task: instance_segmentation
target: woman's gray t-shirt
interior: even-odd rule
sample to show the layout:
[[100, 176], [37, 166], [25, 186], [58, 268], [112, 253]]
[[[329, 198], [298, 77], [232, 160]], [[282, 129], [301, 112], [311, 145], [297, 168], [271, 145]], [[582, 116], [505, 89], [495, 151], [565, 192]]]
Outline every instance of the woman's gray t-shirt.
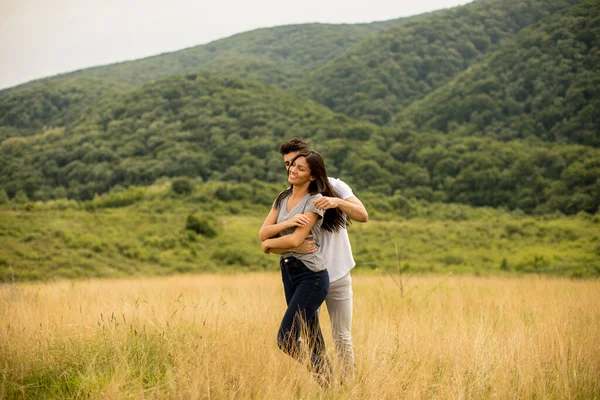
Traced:
[[[313, 201], [322, 197], [324, 197], [319, 193], [315, 194], [308, 194], [303, 197], [301, 201], [297, 204], [288, 212], [287, 207], [289, 196], [282, 200], [278, 209], [279, 213], [277, 219], [277, 224], [286, 221], [298, 214], [303, 214], [306, 212], [314, 212], [319, 216], [310, 231], [318, 251], [308, 254], [303, 254], [292, 252], [282, 254], [280, 258], [294, 257], [300, 260], [312, 271], [317, 272], [327, 269], [320, 250], [321, 236], [321, 227], [323, 220], [324, 211], [318, 209], [314, 206]], [[292, 227], [281, 232], [278, 236], [284, 236], [293, 233], [297, 227]]]

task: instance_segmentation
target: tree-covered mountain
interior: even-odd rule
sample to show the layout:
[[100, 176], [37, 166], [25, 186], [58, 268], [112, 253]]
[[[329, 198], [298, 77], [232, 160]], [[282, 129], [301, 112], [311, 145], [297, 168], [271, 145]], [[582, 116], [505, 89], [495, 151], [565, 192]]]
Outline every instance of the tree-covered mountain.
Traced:
[[494, 53], [485, 60], [469, 69], [425, 98], [412, 104], [396, 117], [397, 122], [410, 120], [420, 129], [459, 132], [464, 136], [484, 135], [503, 140], [536, 136], [544, 140], [562, 143], [575, 143], [598, 147], [600, 143], [600, 4], [596, 1], [588, 1], [562, 11], [522, 30], [514, 39], [506, 42]]
[[[64, 126], [83, 113], [88, 105], [101, 102], [103, 97], [110, 99], [121, 90], [132, 89], [150, 81], [184, 73], [207, 71], [265, 82], [284, 88], [289, 87], [308, 72], [324, 64], [346, 48], [372, 34], [405, 22], [406, 17], [393, 20], [363, 24], [303, 24], [260, 29], [235, 35], [203, 45], [133, 61], [90, 68], [30, 82], [16, 87], [0, 90], [0, 139], [31, 133], [43, 126]], [[426, 18], [429, 14], [423, 14], [410, 19]]]
[[273, 181], [282, 177], [282, 167], [276, 150], [279, 142], [291, 136], [317, 137], [324, 139], [330, 136], [343, 137], [362, 130], [365, 124], [334, 113], [324, 107], [294, 94], [252, 81], [201, 73], [176, 76], [148, 84], [139, 89], [116, 96], [81, 115], [81, 119], [65, 126], [39, 130], [36, 135], [10, 137], [0, 144], [0, 184], [12, 198], [19, 189], [34, 198], [55, 197], [65, 193], [74, 198], [91, 198], [96, 193], [105, 192], [115, 185], [148, 185], [161, 176], [197, 176], [202, 178], [242, 181], [253, 179]]
[[301, 92], [334, 110], [356, 118], [370, 121], [382, 125], [389, 123], [394, 115], [412, 103], [452, 80], [456, 74], [481, 61], [490, 53], [498, 49], [504, 39], [509, 38], [523, 28], [567, 7], [577, 4], [580, 0], [479, 0], [467, 5], [443, 11], [422, 19], [410, 21], [365, 39], [339, 55], [335, 59], [309, 75], [300, 85]]
[[[526, 2], [481, 0], [467, 6], [432, 14], [367, 39], [348, 50], [353, 67], [365, 69], [356, 76], [369, 77], [365, 82], [349, 80], [333, 81], [313, 82], [333, 91], [351, 93], [367, 108], [389, 103], [401, 111], [390, 126], [380, 126], [359, 118], [371, 119], [373, 110], [359, 107], [342, 109], [357, 118], [337, 113], [295, 92], [290, 84], [307, 72], [311, 54], [325, 57], [316, 36], [301, 33], [309, 26], [291, 26], [283, 38], [268, 36], [279, 28], [230, 37], [210, 52], [219, 54], [202, 60], [204, 67], [218, 72], [188, 72], [139, 85], [125, 77], [136, 71], [142, 74], [171, 73], [170, 63], [178, 58], [156, 58], [168, 64], [152, 64], [150, 58], [122, 66], [121, 73], [95, 76], [82, 73], [58, 78], [0, 94], [0, 197], [40, 200], [68, 197], [85, 200], [123, 186], [151, 184], [161, 177], [188, 176], [202, 181], [251, 182], [283, 182], [284, 172], [277, 148], [281, 142], [295, 136], [303, 137], [325, 156], [330, 176], [340, 176], [359, 192], [387, 197], [377, 207], [402, 210], [409, 198], [519, 209], [529, 212], [597, 212], [600, 205], [600, 151], [598, 147], [598, 3], [589, 0], [558, 12], [573, 0], [533, 0]], [[388, 88], [416, 84], [414, 92], [401, 101], [378, 90], [378, 77], [387, 77]], [[430, 68], [467, 48], [478, 49], [459, 63], [441, 64], [438, 74]], [[335, 43], [339, 30], [316, 24], [331, 35], [323, 46], [341, 52], [346, 42]], [[403, 61], [395, 82], [386, 70], [394, 56]], [[283, 56], [286, 39], [297, 44], [292, 53]], [[336, 65], [344, 57], [331, 61], [319, 74]], [[242, 47], [257, 52], [262, 48], [264, 55], [237, 51]], [[402, 44], [402, 53], [392, 49], [392, 42]], [[369, 56], [377, 62], [369, 68]], [[417, 79], [407, 78], [417, 70]]]
[[6, 93], [0, 97], [0, 141], [12, 136], [26, 136], [36, 133], [42, 128], [46, 129], [55, 126], [63, 126], [71, 125], [89, 114], [91, 108], [98, 107], [104, 100], [109, 101], [117, 94], [125, 90], [122, 85], [92, 78], [81, 78], [75, 77], [69, 79], [51, 80], [20, 90]]
[[171, 77], [116, 96], [110, 101], [89, 110], [84, 117], [67, 126], [41, 130], [36, 135], [6, 138], [0, 146], [0, 186], [12, 198], [21, 190], [30, 198], [41, 200], [64, 197], [88, 199], [119, 186], [149, 185], [161, 177], [185, 176], [208, 180], [239, 182], [283, 182], [285, 172], [277, 149], [281, 142], [295, 136], [305, 137], [324, 155], [331, 176], [341, 176], [359, 192], [366, 190], [386, 196], [397, 195], [398, 208], [408, 198], [414, 197], [434, 201], [460, 202], [478, 206], [503, 206], [541, 212], [559, 210], [568, 213], [582, 211], [596, 212], [600, 201], [600, 150], [582, 146], [562, 146], [533, 141], [516, 141], [505, 143], [486, 138], [479, 139], [434, 133], [417, 132], [406, 126], [383, 128], [334, 113], [325, 107], [287, 91], [253, 81], [204, 73]]
[[[370, 35], [405, 22], [408, 18], [398, 18], [393, 20], [361, 24], [310, 24], [290, 25], [259, 29], [238, 34], [206, 44], [142, 59], [85, 69], [35, 81], [0, 91], [0, 95], [48, 81], [59, 81], [76, 77], [95, 78], [123, 86], [135, 87], [150, 81], [174, 75], [203, 71], [218, 72], [243, 72], [241, 77], [248, 77], [285, 87], [289, 86], [299, 78], [326, 63], [344, 50]], [[410, 19], [424, 18], [430, 14], [423, 14]], [[253, 73], [247, 74], [246, 69], [251, 69]], [[278, 75], [277, 79], [273, 79], [273, 74]]]

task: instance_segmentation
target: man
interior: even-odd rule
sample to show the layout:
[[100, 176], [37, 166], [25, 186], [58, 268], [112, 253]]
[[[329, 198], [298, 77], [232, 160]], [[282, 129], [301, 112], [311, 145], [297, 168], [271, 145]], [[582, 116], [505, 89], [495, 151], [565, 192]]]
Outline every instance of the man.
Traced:
[[[321, 250], [330, 278], [330, 285], [329, 292], [325, 300], [330, 318], [334, 342], [343, 373], [348, 378], [353, 375], [354, 363], [354, 355], [351, 334], [352, 310], [352, 299], [353, 295], [350, 271], [355, 265], [347, 230], [345, 228], [336, 233], [323, 232]], [[352, 190], [349, 186], [339, 179], [328, 177], [330, 182], [341, 198], [333, 197], [324, 197], [314, 201], [315, 208], [326, 210], [332, 208], [338, 208], [351, 220], [359, 222], [368, 222], [368, 213], [361, 201], [354, 195]], [[290, 163], [299, 152], [308, 149], [308, 143], [297, 137], [282, 144], [279, 151], [283, 156], [286, 169], [290, 167]], [[314, 241], [309, 238], [298, 248], [293, 250], [297, 252], [304, 253], [315, 251]]]

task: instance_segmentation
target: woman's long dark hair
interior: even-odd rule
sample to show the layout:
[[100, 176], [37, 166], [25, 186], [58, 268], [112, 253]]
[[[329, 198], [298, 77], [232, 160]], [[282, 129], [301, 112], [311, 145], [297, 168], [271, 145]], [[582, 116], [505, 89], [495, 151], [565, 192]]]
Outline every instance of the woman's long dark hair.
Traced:
[[[323, 158], [318, 152], [310, 150], [305, 150], [298, 153], [291, 161], [287, 172], [289, 176], [289, 170], [296, 160], [300, 157], [305, 157], [311, 172], [311, 176], [315, 178], [310, 184], [308, 190], [309, 194], [314, 194], [319, 193], [327, 197], [341, 197], [337, 191], [333, 188], [328, 179], [325, 164]], [[336, 232], [347, 226], [348, 222], [344, 213], [337, 208], [332, 208], [325, 211], [323, 218], [322, 229], [331, 232]], [[275, 208], [279, 208], [283, 199], [291, 195], [294, 187], [290, 186], [289, 188], [281, 192], [276, 199], [274, 204]]]

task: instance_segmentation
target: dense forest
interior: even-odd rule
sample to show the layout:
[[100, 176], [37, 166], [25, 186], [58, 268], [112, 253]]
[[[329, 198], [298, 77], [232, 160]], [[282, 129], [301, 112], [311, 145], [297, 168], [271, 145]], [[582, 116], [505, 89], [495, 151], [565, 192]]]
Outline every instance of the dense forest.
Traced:
[[[453, 79], [455, 75], [482, 60], [501, 45], [504, 39], [509, 38], [523, 28], [555, 12], [578, 3], [578, 0], [480, 0], [465, 6], [438, 13], [426, 19], [411, 21], [368, 38], [341, 54], [334, 60], [311, 74], [303, 84], [302, 92], [310, 97], [334, 110], [359, 119], [367, 120], [381, 125], [389, 123], [393, 115]], [[595, 7], [594, 3], [589, 3], [589, 7]]]
[[148, 186], [162, 177], [186, 176], [203, 181], [284, 183], [285, 172], [277, 148], [283, 141], [296, 136], [305, 138], [325, 156], [330, 175], [342, 177], [361, 195], [386, 197], [385, 206], [400, 214], [411, 199], [519, 209], [529, 213], [596, 213], [600, 205], [599, 47], [600, 8], [596, 1], [539, 0], [521, 1], [479, 0], [462, 7], [404, 19], [365, 25], [304, 25], [257, 30], [183, 51], [132, 62], [90, 69], [0, 92], [0, 197], [20, 201], [68, 198], [91, 201], [96, 195], [132, 186]]
[[482, 135], [504, 140], [536, 136], [544, 140], [562, 143], [575, 143], [596, 147], [600, 145], [600, 6], [592, 7], [590, 2], [559, 13], [521, 31], [518, 35], [485, 60], [454, 79], [451, 85], [446, 85], [420, 101], [414, 103], [402, 113], [396, 117], [397, 121], [412, 120], [419, 129], [434, 129], [446, 132], [458, 132], [466, 136]]

